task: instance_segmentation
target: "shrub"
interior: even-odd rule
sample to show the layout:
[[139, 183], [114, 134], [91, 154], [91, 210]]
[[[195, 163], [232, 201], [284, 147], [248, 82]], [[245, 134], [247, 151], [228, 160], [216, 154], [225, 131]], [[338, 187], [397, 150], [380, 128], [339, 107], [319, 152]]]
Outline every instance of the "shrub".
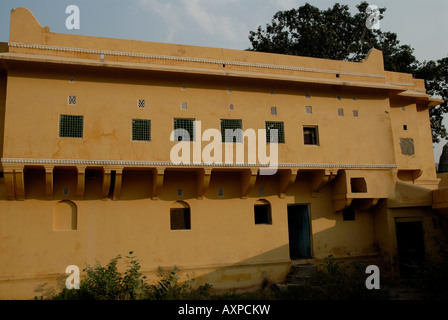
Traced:
[[[146, 276], [142, 275], [139, 271], [141, 267], [134, 256], [125, 256], [130, 259], [131, 267], [123, 274], [118, 271], [117, 266], [118, 260], [122, 258], [120, 254], [114, 258], [104, 267], [98, 264], [94, 267], [88, 265], [83, 271], [86, 272], [86, 277], [82, 279], [78, 290], [70, 290], [64, 287], [60, 293], [53, 297], [53, 299], [74, 300], [132, 300], [145, 298], [149, 287], [145, 282]], [[133, 254], [132, 250], [129, 254]]]
[[[149, 299], [166, 300], [173, 299], [177, 300], [186, 299], [209, 299], [211, 286], [207, 284], [201, 286], [196, 289], [192, 289], [193, 279], [180, 285], [178, 275], [179, 269], [175, 266], [171, 269], [166, 271], [159, 267], [158, 272], [158, 276], [160, 279], [156, 285], [150, 285], [146, 283], [146, 277], [139, 271], [141, 267], [135, 256], [125, 256], [130, 259], [131, 266], [124, 274], [120, 273], [117, 268], [117, 263], [121, 258], [121, 254], [113, 258], [105, 267], [98, 264], [94, 267], [88, 266], [82, 270], [87, 273], [80, 283], [80, 288], [70, 290], [64, 287], [57, 295], [53, 296], [53, 300], [134, 300]], [[128, 254], [132, 255], [132, 251]]]

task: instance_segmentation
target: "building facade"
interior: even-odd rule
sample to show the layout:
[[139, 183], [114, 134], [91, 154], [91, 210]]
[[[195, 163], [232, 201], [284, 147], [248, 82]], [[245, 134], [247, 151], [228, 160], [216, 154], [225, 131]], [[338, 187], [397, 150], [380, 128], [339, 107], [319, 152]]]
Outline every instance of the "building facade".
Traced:
[[[178, 266], [183, 275], [197, 279], [196, 284], [210, 283], [216, 288], [253, 288], [265, 281], [282, 281], [293, 263], [314, 263], [330, 255], [340, 258], [375, 258], [385, 271], [404, 277], [405, 251], [417, 249], [428, 256], [435, 250], [429, 236], [437, 232], [433, 197], [440, 184], [435, 168], [428, 109], [442, 102], [427, 95], [423, 81], [406, 74], [384, 71], [382, 52], [373, 49], [365, 60], [358, 63], [242, 51], [51, 33], [48, 27], [42, 27], [28, 9], [18, 8], [11, 12], [9, 43], [0, 45], [0, 299], [23, 299], [39, 296], [57, 284], [68, 265], [104, 264], [117, 255], [133, 251], [141, 263], [143, 272], [153, 279], [158, 267]], [[267, 158], [276, 170], [266, 171]], [[226, 140], [226, 129], [236, 133]], [[260, 129], [267, 131], [267, 137], [258, 134]], [[278, 136], [269, 136], [274, 128]]]

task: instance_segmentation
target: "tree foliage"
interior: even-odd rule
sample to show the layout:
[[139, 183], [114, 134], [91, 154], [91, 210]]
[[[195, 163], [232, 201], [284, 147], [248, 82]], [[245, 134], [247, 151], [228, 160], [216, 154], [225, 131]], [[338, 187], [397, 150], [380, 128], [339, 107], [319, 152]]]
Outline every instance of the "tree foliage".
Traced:
[[[365, 58], [371, 49], [375, 48], [383, 52], [385, 70], [397, 72], [411, 73], [426, 80], [426, 84], [429, 94], [448, 99], [447, 81], [448, 77], [448, 57], [440, 60], [420, 63], [415, 56], [411, 46], [401, 44], [396, 33], [370, 29], [366, 28], [366, 20], [368, 16], [366, 10], [369, 4], [363, 0], [357, 7], [357, 12], [352, 15], [348, 5], [335, 4], [326, 10], [322, 10], [307, 3], [301, 7], [275, 13], [272, 20], [263, 29], [260, 25], [256, 31], [250, 31], [249, 37], [252, 47], [248, 50], [347, 61], [360, 61]], [[447, 102], [430, 110], [430, 114], [433, 138], [433, 142], [439, 142], [441, 138], [446, 139], [448, 135], [446, 129], [442, 123], [444, 113], [448, 111]], [[381, 20], [387, 8], [379, 8]]]

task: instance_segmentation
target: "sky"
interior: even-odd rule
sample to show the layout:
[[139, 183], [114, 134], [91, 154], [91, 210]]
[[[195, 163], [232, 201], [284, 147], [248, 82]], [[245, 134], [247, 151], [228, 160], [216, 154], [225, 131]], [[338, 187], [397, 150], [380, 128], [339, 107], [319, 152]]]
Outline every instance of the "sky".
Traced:
[[[8, 42], [9, 32], [9, 15], [12, 8], [23, 7], [29, 8], [43, 26], [49, 26], [51, 32], [148, 41], [244, 50], [250, 47], [249, 32], [269, 23], [276, 12], [299, 7], [307, 2], [321, 9], [332, 7], [337, 2], [348, 5], [353, 13], [357, 11], [356, 6], [362, 0], [310, 0], [306, 1], [296, 0], [0, 0], [0, 42]], [[407, 44], [414, 48], [414, 53], [419, 61], [435, 60], [448, 56], [448, 24], [444, 22], [448, 8], [448, 0], [370, 0], [368, 4], [373, 4], [387, 9], [381, 22], [381, 30], [395, 32], [401, 44]], [[67, 29], [65, 23], [68, 16], [65, 8], [70, 5], [77, 5], [80, 10], [80, 29]], [[446, 141], [435, 145], [434, 152], [436, 163]], [[448, 113], [444, 122], [448, 129]]]

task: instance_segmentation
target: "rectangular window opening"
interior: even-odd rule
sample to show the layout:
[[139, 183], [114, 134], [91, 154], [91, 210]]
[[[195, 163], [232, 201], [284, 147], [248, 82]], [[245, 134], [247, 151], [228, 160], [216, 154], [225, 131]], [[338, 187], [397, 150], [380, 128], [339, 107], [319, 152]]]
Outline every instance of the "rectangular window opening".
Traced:
[[311, 115], [312, 115], [313, 111], [312, 113], [312, 106], [306, 106], [305, 108], [306, 114]]
[[[265, 123], [266, 127], [266, 139], [267, 143], [285, 143], [284, 123], [282, 122], [275, 122], [269, 121]], [[277, 130], [275, 135], [275, 131], [272, 131], [272, 138], [271, 135], [271, 130]]]
[[76, 96], [68, 96], [68, 104], [71, 105], [76, 105]]
[[232, 143], [242, 143], [243, 141], [242, 120], [238, 119], [221, 119], [221, 128], [222, 142], [225, 143], [225, 142]]
[[350, 179], [351, 185], [351, 192], [354, 193], [367, 193], [367, 186], [366, 182], [364, 178], [352, 178]]
[[139, 119], [133, 119], [132, 122], [132, 140], [135, 141], [151, 141], [151, 120]]
[[170, 222], [171, 230], [191, 230], [191, 225], [190, 208], [173, 208], [171, 209], [170, 210]]
[[146, 103], [145, 99], [139, 99], [138, 102], [138, 108], [145, 108], [146, 104]]
[[304, 143], [306, 145], [319, 145], [318, 132], [318, 127], [316, 126], [306, 126], [308, 127], [303, 127]]
[[353, 205], [350, 205], [350, 206], [343, 210], [343, 221], [354, 221], [355, 219], [355, 211]]
[[173, 127], [174, 129], [174, 141], [195, 141], [195, 129], [194, 125], [195, 119], [175, 118]]
[[83, 116], [69, 115], [60, 115], [59, 136], [59, 137], [64, 138], [83, 138]]
[[268, 204], [260, 204], [254, 206], [254, 210], [255, 224], [272, 224], [271, 211], [271, 206]]

